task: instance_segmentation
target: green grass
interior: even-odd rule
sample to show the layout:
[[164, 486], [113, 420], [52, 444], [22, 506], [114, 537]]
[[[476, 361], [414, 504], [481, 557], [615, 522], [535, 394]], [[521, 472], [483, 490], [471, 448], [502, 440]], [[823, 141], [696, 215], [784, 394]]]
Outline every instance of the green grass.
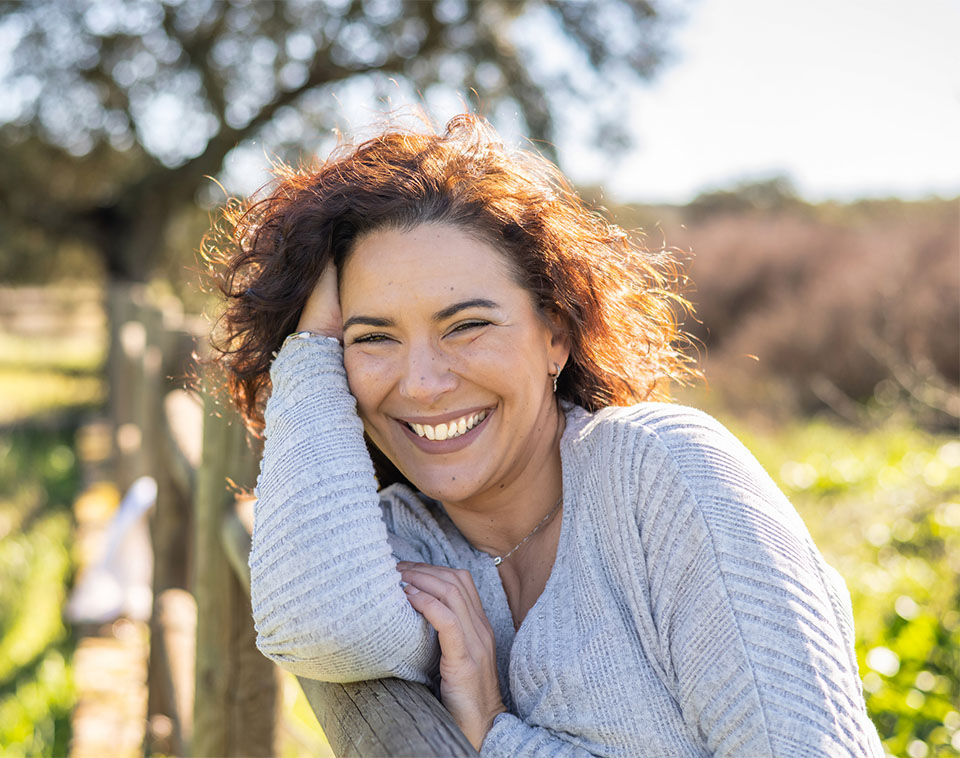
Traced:
[[[97, 373], [104, 355], [97, 339], [70, 337], [41, 339], [0, 333], [0, 596], [0, 754], [7, 756], [66, 756], [70, 737], [70, 716], [76, 698], [72, 666], [75, 638], [62, 618], [62, 607], [75, 570], [72, 548], [74, 526], [71, 507], [80, 485], [71, 412], [96, 406], [103, 400], [103, 382]], [[35, 424], [35, 418], [61, 419], [55, 423]]]
[[92, 375], [74, 375], [56, 371], [0, 367], [0, 392], [4, 393], [0, 401], [0, 425], [19, 424], [39, 415], [48, 416], [60, 412], [99, 406], [104, 400], [104, 382], [99, 377]]
[[41, 370], [74, 373], [96, 373], [105, 362], [105, 346], [103, 337], [95, 335], [81, 334], [67, 334], [60, 336], [51, 336], [45, 335], [39, 339], [35, 336], [0, 332], [0, 366], [7, 368]]
[[47, 416], [71, 410], [87, 408], [101, 404], [104, 400], [105, 384], [99, 373], [105, 359], [104, 337], [96, 333], [86, 334], [65, 334], [61, 336], [15, 334], [0, 332], [0, 426], [22, 423], [39, 415]]
[[23, 428], [0, 434], [0, 610], [0, 745], [5, 756], [66, 755], [70, 731], [70, 714], [75, 698], [72, 677], [74, 640], [60, 613], [74, 570], [71, 552], [73, 526], [70, 504], [79, 484], [72, 430], [40, 430]]

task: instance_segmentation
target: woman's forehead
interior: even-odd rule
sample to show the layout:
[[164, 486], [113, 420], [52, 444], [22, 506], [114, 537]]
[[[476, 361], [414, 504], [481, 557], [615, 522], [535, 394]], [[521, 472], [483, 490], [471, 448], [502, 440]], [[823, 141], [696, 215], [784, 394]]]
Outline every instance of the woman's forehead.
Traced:
[[464, 300], [488, 300], [504, 307], [533, 304], [529, 293], [517, 283], [508, 259], [501, 251], [477, 236], [453, 226], [440, 224], [423, 224], [411, 229], [385, 229], [370, 233], [359, 240], [347, 260], [340, 281], [341, 304], [347, 319], [356, 310], [412, 309], [421, 305], [432, 313]]
[[357, 288], [364, 290], [403, 283], [419, 288], [435, 289], [456, 288], [471, 282], [514, 283], [509, 261], [503, 252], [477, 236], [454, 226], [443, 224], [422, 224], [410, 229], [381, 229], [363, 236], [355, 245], [344, 266], [341, 278], [341, 287], [346, 290]]

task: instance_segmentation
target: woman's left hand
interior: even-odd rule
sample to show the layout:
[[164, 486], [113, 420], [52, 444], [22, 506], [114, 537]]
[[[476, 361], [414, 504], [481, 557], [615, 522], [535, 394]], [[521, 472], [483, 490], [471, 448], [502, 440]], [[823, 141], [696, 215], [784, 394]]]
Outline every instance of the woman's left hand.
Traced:
[[421, 563], [399, 562], [397, 566], [404, 581], [408, 583], [405, 591], [411, 604], [438, 632], [440, 648], [441, 700], [463, 732], [478, 751], [496, 716], [506, 711], [499, 688], [494, 633], [481, 604], [472, 576], [468, 571]]

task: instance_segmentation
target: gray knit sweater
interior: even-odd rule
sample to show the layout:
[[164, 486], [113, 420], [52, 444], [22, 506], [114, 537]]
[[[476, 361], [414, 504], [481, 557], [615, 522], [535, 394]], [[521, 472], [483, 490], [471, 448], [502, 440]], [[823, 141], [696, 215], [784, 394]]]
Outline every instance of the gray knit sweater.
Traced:
[[716, 421], [692, 409], [652, 403], [591, 413], [569, 405], [561, 445], [564, 509], [555, 565], [543, 592], [516, 632], [499, 575], [489, 556], [471, 547], [436, 501], [398, 485], [379, 493], [337, 344], [310, 338], [287, 343], [274, 362], [250, 564], [253, 610], [261, 652], [295, 674], [333, 682], [395, 676], [435, 685], [439, 652], [436, 634], [407, 601], [394, 563], [409, 560], [469, 569], [495, 633], [501, 692], [509, 713], [499, 715], [481, 747], [483, 756], [883, 756], [878, 736], [865, 710], [854, 652], [850, 600], [840, 577], [823, 561], [801, 519], [749, 452]]

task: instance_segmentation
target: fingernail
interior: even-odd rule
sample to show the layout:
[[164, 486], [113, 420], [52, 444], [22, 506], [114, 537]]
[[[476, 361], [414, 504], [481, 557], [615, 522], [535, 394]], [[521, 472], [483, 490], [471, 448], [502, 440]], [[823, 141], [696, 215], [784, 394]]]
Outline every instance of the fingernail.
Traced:
[[420, 593], [418, 589], [412, 585], [408, 585], [402, 589], [408, 594], [415, 594]]
[[406, 568], [412, 565], [410, 562], [404, 561], [400, 561], [395, 565], [399, 568]]

